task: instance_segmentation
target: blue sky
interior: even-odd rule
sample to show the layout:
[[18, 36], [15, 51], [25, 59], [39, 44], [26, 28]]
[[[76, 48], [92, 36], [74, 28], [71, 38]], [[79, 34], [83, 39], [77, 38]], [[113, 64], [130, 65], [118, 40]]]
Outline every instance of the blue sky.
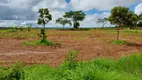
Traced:
[[[86, 26], [90, 27], [101, 26], [101, 24], [97, 24], [96, 22], [98, 18], [104, 18], [109, 16], [110, 15], [110, 11], [113, 7], [118, 6], [122, 6], [129, 7], [134, 13], [138, 14], [138, 15], [142, 13], [142, 1], [140, 0], [0, 0], [0, 20], [0, 26], [12, 26], [23, 25], [32, 24], [37, 26], [36, 24], [37, 22], [38, 14], [37, 12], [39, 8], [48, 8], [53, 17], [53, 20], [45, 26], [59, 27], [63, 27], [61, 26], [63, 25], [55, 24], [55, 20], [58, 18], [62, 17], [65, 13], [67, 11], [73, 10], [75, 11], [80, 10], [84, 11], [87, 15], [84, 21], [80, 22], [81, 23], [81, 27], [86, 27]], [[106, 25], [107, 26], [110, 24]], [[66, 26], [68, 26], [67, 24]]]
[[[92, 14], [96, 13], [100, 14], [104, 12], [110, 12], [110, 10], [99, 11], [96, 9], [91, 9], [93, 10], [85, 11], [84, 12], [89, 15]], [[138, 2], [134, 3], [131, 5], [126, 7], [129, 7], [130, 10], [134, 12], [135, 12], [135, 7], [140, 3]], [[69, 0], [64, 0], [68, 3], [71, 1]]]

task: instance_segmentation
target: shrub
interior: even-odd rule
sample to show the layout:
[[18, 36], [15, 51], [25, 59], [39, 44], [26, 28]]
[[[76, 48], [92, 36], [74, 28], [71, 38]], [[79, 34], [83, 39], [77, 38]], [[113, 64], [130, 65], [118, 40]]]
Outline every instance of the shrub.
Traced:
[[66, 60], [65, 58], [64, 66], [68, 68], [69, 70], [74, 69], [76, 68], [78, 61], [73, 59], [77, 58], [77, 53], [79, 52], [75, 51], [69, 51], [68, 53], [70, 54], [66, 55]]
[[0, 78], [0, 80], [24, 80], [25, 78], [23, 67], [23, 65], [19, 63], [18, 63], [14, 65], [9, 69], [6, 71], [8, 72], [7, 75], [3, 76], [5, 77]]

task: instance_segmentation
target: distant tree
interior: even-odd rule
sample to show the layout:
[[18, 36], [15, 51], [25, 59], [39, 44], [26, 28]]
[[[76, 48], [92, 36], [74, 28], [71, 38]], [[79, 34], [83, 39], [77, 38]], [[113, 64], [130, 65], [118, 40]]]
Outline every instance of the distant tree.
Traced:
[[62, 17], [66, 18], [71, 19], [73, 24], [73, 26], [75, 29], [79, 29], [80, 23], [79, 25], [79, 21], [83, 21], [85, 18], [86, 14], [84, 13], [82, 12], [84, 11], [79, 10], [81, 11], [72, 11], [66, 12], [64, 16]]
[[104, 28], [105, 24], [107, 24], [108, 20], [107, 18], [102, 18], [104, 19], [100, 18], [97, 20], [97, 23], [102, 24], [102, 28]]
[[31, 31], [32, 25], [30, 23], [27, 28], [28, 31]]
[[127, 24], [132, 22], [128, 22], [132, 20], [129, 20], [128, 15], [128, 14], [132, 14], [131, 13], [129, 10], [129, 8], [124, 7], [120, 6], [116, 6], [118, 7], [114, 7], [111, 11], [111, 14], [108, 19], [109, 20], [111, 24], [113, 24], [117, 26], [117, 42], [119, 40], [120, 28], [122, 26], [127, 25], [129, 25]]
[[52, 16], [49, 12], [48, 8], [41, 8], [40, 10], [39, 8], [38, 14], [39, 12], [39, 16], [37, 24], [42, 25], [43, 25], [43, 29], [42, 27], [41, 32], [40, 34], [42, 35], [40, 35], [42, 39], [41, 38], [41, 43], [43, 43], [47, 41], [46, 38], [47, 37], [45, 31], [45, 25], [48, 23], [50, 23], [48, 22], [52, 20]]
[[135, 29], [133, 28], [137, 27], [138, 18], [136, 14], [133, 13], [135, 12], [129, 11], [127, 15], [127, 17], [125, 21], [126, 23], [124, 24], [130, 27], [130, 29]]
[[19, 26], [19, 30], [22, 31], [24, 31], [25, 27], [23, 26]]
[[71, 21], [63, 18], [58, 18], [56, 21], [56, 23], [63, 25], [63, 29], [67, 23], [68, 24], [71, 26], [72, 25]]
[[139, 16], [138, 14], [138, 26], [141, 27], [142, 27], [142, 12]]

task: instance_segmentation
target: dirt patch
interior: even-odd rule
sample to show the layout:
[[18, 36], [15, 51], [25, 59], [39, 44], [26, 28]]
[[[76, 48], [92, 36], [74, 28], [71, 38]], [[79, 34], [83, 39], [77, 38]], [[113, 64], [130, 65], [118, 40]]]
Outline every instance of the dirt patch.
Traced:
[[[26, 38], [22, 39], [14, 38], [0, 38], [0, 65], [10, 65], [18, 61], [24, 62], [26, 64], [47, 64], [51, 66], [56, 66], [63, 62], [66, 54], [67, 54], [69, 50], [78, 50], [79, 52], [77, 59], [82, 61], [86, 60], [90, 60], [95, 58], [96, 57], [107, 57], [117, 59], [122, 56], [130, 55], [131, 54], [137, 52], [142, 52], [142, 40], [138, 38], [142, 37], [141, 36], [140, 34], [131, 34], [125, 34], [121, 35], [121, 39], [124, 40], [134, 43], [136, 42], [137, 45], [132, 46], [126, 45], [120, 45], [110, 44], [109, 41], [114, 40], [115, 40], [116, 36], [117, 35], [113, 32], [108, 32], [100, 30], [82, 31], [68, 31], [54, 30], [50, 30], [52, 31], [48, 31], [48, 38], [50, 41], [57, 42], [61, 44], [61, 47], [57, 47], [55, 48], [48, 46], [24, 46], [20, 44], [25, 41], [31, 41], [36, 39], [34, 38]], [[131, 37], [132, 35], [133, 37], [133, 38]]]

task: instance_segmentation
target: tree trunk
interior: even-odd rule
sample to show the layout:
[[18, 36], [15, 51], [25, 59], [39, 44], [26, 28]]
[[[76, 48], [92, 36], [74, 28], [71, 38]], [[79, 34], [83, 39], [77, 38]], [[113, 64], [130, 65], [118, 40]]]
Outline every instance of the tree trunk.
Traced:
[[117, 28], [117, 42], [119, 40], [120, 30], [120, 24]]
[[103, 30], [105, 24], [103, 24], [102, 27]]

